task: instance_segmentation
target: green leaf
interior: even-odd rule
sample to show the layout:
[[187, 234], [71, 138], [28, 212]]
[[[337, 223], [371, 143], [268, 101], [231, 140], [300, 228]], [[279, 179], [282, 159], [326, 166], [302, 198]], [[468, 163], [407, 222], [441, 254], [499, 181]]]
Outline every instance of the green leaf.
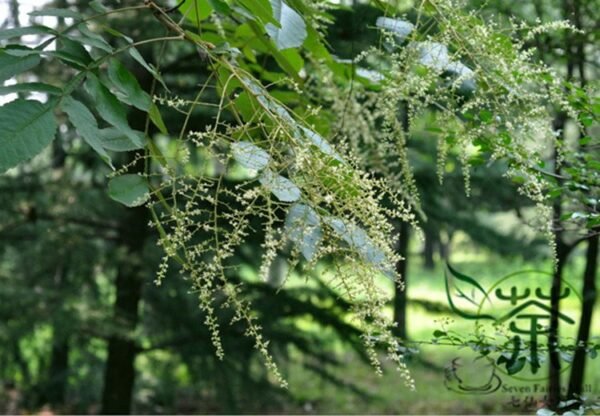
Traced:
[[169, 135], [168, 130], [162, 118], [159, 108], [153, 103], [152, 104], [148, 113], [150, 119], [153, 123], [159, 130], [162, 134]]
[[312, 208], [304, 204], [296, 203], [289, 208], [285, 223], [285, 227], [288, 238], [296, 244], [306, 260], [311, 261], [318, 249], [322, 236], [322, 231], [319, 216]]
[[67, 36], [66, 38], [80, 44], [97, 48], [109, 53], [112, 53], [113, 51], [112, 47], [106, 42], [100, 41], [96, 39], [85, 36]]
[[479, 112], [479, 118], [482, 122], [487, 124], [491, 122], [493, 118], [493, 114], [491, 111], [484, 109]]
[[128, 137], [124, 135], [117, 129], [112, 127], [99, 130], [99, 139], [103, 148], [114, 151], [121, 152], [136, 150], [144, 147], [138, 143], [145, 141], [143, 134], [139, 132], [140, 138], [139, 142], [134, 142]]
[[[286, 69], [286, 65], [295, 71], [294, 73], [297, 74], [301, 71], [304, 66], [304, 61], [301, 56], [297, 49], [286, 49], [278, 54], [274, 55], [274, 57], [282, 69]], [[282, 61], [285, 60], [285, 63]]]
[[45, 9], [39, 10], [29, 13], [30, 16], [48, 16], [64, 18], [72, 18], [76, 20], [81, 20], [84, 18], [81, 14], [69, 9], [62, 9], [49, 8]]
[[16, 100], [0, 107], [0, 174], [21, 163], [35, 156], [51, 143], [55, 136], [57, 125], [52, 112], [52, 107], [48, 104], [43, 104], [37, 101], [29, 100]]
[[208, 17], [212, 13], [213, 9], [211, 5], [208, 0], [186, 0], [179, 8], [180, 12], [192, 23], [197, 24]]
[[270, 156], [266, 151], [247, 141], [239, 141], [241, 142], [236, 142], [231, 145], [232, 153], [235, 160], [244, 167], [258, 171], [264, 169], [268, 164], [270, 160]]
[[133, 174], [126, 174], [110, 179], [108, 186], [108, 195], [114, 200], [129, 207], [134, 207], [142, 205], [150, 198], [149, 187], [146, 179], [141, 176]]
[[90, 8], [99, 13], [105, 13], [109, 11], [110, 10], [99, 1], [98, 0], [94, 0], [89, 3]]
[[70, 121], [82, 137], [101, 157], [107, 164], [112, 167], [112, 165], [110, 157], [104, 148], [100, 139], [101, 134], [94, 116], [90, 110], [82, 103], [70, 97], [66, 97], [62, 101], [61, 109], [68, 115]]
[[439, 330], [435, 330], [433, 333], [433, 336], [437, 338], [442, 337], [447, 335], [447, 332]]
[[228, 15], [231, 13], [231, 9], [227, 3], [225, 1], [221, 0], [208, 0], [209, 4], [211, 5], [213, 9], [219, 13], [226, 15]]
[[0, 51], [0, 83], [1, 83], [21, 73], [31, 69], [38, 65], [41, 59], [38, 55], [32, 55], [19, 57], [7, 54], [5, 51]]
[[64, 62], [78, 69], [85, 69], [93, 60], [85, 48], [79, 43], [67, 38], [62, 38], [59, 40], [58, 49], [55, 51], [50, 53], [50, 55], [55, 56]]
[[253, 17], [257, 18], [265, 24], [268, 23], [279, 25], [279, 23], [274, 17], [273, 10], [271, 4], [269, 0], [237, 0], [237, 3], [241, 5], [253, 15]]
[[280, 175], [278, 175], [267, 169], [263, 173], [259, 178], [259, 182], [268, 189], [282, 202], [294, 202], [300, 199], [301, 193], [300, 189], [290, 180]]
[[5, 86], [0, 86], [0, 95], [4, 95], [12, 93], [42, 92], [52, 95], [58, 95], [62, 94], [62, 90], [59, 88], [48, 84], [36, 82], [30, 83], [22, 83]]
[[34, 26], [5, 29], [0, 31], [0, 40], [4, 40], [29, 35], [50, 34], [54, 34], [57, 32], [51, 28], [41, 25], [34, 25]]
[[6, 46], [6, 48], [0, 51], [0, 53], [4, 53], [11, 56], [20, 57], [32, 56], [33, 55], [37, 56], [41, 56], [42, 51], [34, 49], [29, 48], [21, 45], [10, 44]]
[[129, 125], [126, 116], [126, 110], [118, 100], [96, 77], [90, 74], [85, 84], [86, 91], [93, 97], [98, 112], [103, 119], [116, 128], [138, 145], [142, 146], [145, 144], [139, 141], [139, 132], [134, 131]]
[[96, 33], [89, 29], [86, 23], [80, 23], [77, 27], [82, 36], [74, 38], [70, 37], [72, 39], [77, 39], [80, 43], [94, 47], [95, 47], [109, 53], [113, 53], [113, 48], [100, 34]]
[[[136, 61], [150, 73], [163, 87], [166, 91], [170, 91], [169, 90], [159, 72], [155, 69], [149, 64], [135, 47], [131, 46], [129, 49], [129, 53], [132, 58]], [[126, 38], [130, 43], [133, 41], [129, 38]]]
[[149, 95], [142, 89], [134, 75], [117, 60], [115, 59], [110, 59], [108, 67], [108, 74], [109, 78], [116, 90], [116, 95], [119, 100], [127, 104], [135, 107], [147, 113], [152, 105], [152, 101]]
[[271, 4], [273, 11], [273, 15], [279, 23], [281, 27], [279, 28], [269, 22], [265, 27], [266, 31], [272, 39], [279, 50], [290, 48], [296, 48], [302, 45], [307, 36], [306, 24], [300, 15], [293, 9], [281, 0], [271, 0]]

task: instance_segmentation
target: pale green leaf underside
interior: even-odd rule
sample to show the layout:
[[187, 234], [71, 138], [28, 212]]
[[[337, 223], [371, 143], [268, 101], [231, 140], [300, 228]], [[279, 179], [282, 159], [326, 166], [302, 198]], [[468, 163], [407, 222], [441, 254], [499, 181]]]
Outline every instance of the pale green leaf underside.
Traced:
[[269, 22], [265, 27], [266, 31], [275, 43], [277, 49], [281, 50], [291, 48], [300, 47], [303, 43], [307, 35], [306, 24], [300, 15], [293, 9], [281, 0], [271, 0], [271, 4], [273, 11], [273, 15], [280, 24], [280, 29]]
[[144, 146], [139, 144], [144, 140], [143, 133], [140, 132], [140, 142], [134, 142], [128, 137], [122, 134], [118, 129], [112, 127], [99, 130], [99, 139], [102, 145], [105, 149], [118, 152], [122, 152], [136, 150], [143, 148]]
[[61, 95], [63, 91], [59, 88], [48, 84], [36, 82], [31, 83], [22, 83], [4, 86], [0, 86], [0, 95], [4, 95], [12, 93], [43, 92], [52, 95]]
[[0, 40], [4, 40], [29, 35], [35, 35], [52, 34], [56, 33], [56, 31], [48, 27], [40, 25], [34, 25], [34, 26], [5, 29], [0, 31]]
[[242, 141], [231, 144], [232, 154], [235, 160], [244, 167], [258, 171], [264, 169], [270, 161], [270, 157], [268, 153], [250, 142]]
[[129, 207], [133, 207], [143, 205], [150, 197], [148, 184], [146, 179], [141, 176], [133, 174], [127, 174], [118, 176], [110, 180], [108, 186], [108, 195], [114, 200]]
[[352, 249], [357, 251], [366, 262], [370, 263], [382, 271], [388, 277], [394, 279], [394, 273], [387, 266], [385, 253], [372, 242], [365, 230], [358, 226], [336, 217], [327, 217], [323, 219], [334, 231], [337, 235], [349, 245]]
[[301, 195], [300, 189], [290, 180], [280, 175], [278, 175], [267, 169], [263, 173], [259, 178], [260, 183], [268, 189], [282, 202], [294, 202], [300, 199]]
[[319, 216], [314, 209], [304, 204], [296, 203], [290, 207], [285, 223], [286, 233], [289, 239], [295, 243], [302, 254], [308, 261], [312, 260], [317, 251], [322, 238], [322, 231]]

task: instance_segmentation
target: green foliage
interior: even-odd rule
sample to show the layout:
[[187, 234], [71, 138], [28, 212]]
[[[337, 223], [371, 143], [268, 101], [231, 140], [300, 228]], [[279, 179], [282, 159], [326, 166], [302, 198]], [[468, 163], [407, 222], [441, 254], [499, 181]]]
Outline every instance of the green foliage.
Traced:
[[[339, 285], [362, 332], [369, 361], [381, 372], [378, 348], [383, 346], [409, 386], [413, 387], [400, 346], [384, 308], [388, 299], [377, 286], [382, 274], [401, 284], [394, 271], [400, 257], [395, 253], [394, 222], [403, 221], [416, 226], [425, 218], [407, 139], [415, 122], [432, 114], [437, 126], [439, 180], [444, 179], [449, 153], [457, 146], [467, 193], [472, 190], [470, 164], [502, 159], [508, 165], [505, 175], [521, 182], [520, 190], [536, 204], [538, 227], [551, 235], [551, 213], [546, 192], [550, 182], [540, 170], [543, 156], [539, 138], [556, 145], [548, 103], [554, 104], [587, 128], [593, 123], [585, 92], [566, 102], [556, 73], [532, 60], [514, 26], [506, 36], [477, 16], [463, 11], [451, 0], [418, 6], [414, 22], [380, 16], [375, 24], [381, 31], [383, 49], [371, 44], [348, 61], [338, 60], [327, 48], [322, 29], [329, 16], [319, 2], [187, 0], [181, 7], [182, 21], [151, 0], [138, 10], [153, 26], [168, 30], [168, 36], [133, 39], [101, 24], [110, 15], [131, 12], [130, 8], [106, 10], [96, 3], [98, 27], [112, 37], [109, 42], [87, 26], [79, 12], [48, 9], [31, 14], [73, 19], [74, 23], [56, 32], [38, 27], [0, 32], [0, 40], [33, 33], [48, 37], [32, 50], [11, 43], [0, 52], [1, 81], [39, 66], [41, 55], [57, 61], [72, 76], [61, 85], [59, 95], [45, 104], [19, 99], [0, 108], [0, 172], [17, 165], [41, 152], [52, 140], [56, 129], [55, 110], [61, 108], [83, 139], [112, 167], [110, 152], [136, 151], [120, 165], [108, 185], [110, 197], [128, 207], [147, 205], [165, 253], [155, 282], [160, 284], [173, 264], [177, 264], [198, 298], [209, 336], [219, 358], [226, 357], [220, 335], [223, 325], [215, 311], [216, 299], [233, 311], [232, 322], [244, 321], [246, 333], [279, 384], [286, 384], [254, 315], [255, 307], [231, 272], [240, 268], [239, 258], [251, 234], [259, 234], [261, 251], [260, 277], [266, 281], [278, 256], [286, 255], [293, 271], [306, 259], [311, 267], [326, 261], [333, 276], [331, 283]], [[590, 189], [587, 172], [597, 160], [568, 154], [565, 158], [586, 161], [572, 170], [568, 189]], [[198, 73], [179, 77], [168, 69], [189, 61]], [[151, 75], [152, 81], [131, 72], [124, 65], [131, 58]], [[5, 90], [58, 92], [43, 83]], [[584, 216], [587, 228], [597, 225], [596, 202]], [[151, 65], [135, 47], [153, 48], [154, 60]], [[174, 95], [168, 87], [187, 87], [182, 97]], [[56, 51], [43, 51], [54, 40]], [[153, 131], [152, 122], [164, 137]], [[294, 249], [285, 250], [291, 240]]]
[[2, 82], [13, 77], [14, 76], [31, 69], [37, 66], [41, 61], [39, 55], [17, 56], [11, 55], [9, 51], [2, 51], [0, 54], [0, 82]]
[[17, 100], [0, 107], [0, 172], [4, 172], [8, 169], [26, 161], [37, 155], [54, 139], [57, 127], [50, 105], [31, 100]]

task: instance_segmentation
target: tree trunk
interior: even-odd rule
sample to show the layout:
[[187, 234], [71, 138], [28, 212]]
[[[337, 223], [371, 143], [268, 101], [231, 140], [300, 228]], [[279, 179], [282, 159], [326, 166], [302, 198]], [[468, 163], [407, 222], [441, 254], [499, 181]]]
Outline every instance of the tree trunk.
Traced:
[[553, 274], [552, 283], [550, 294], [550, 305], [551, 309], [550, 318], [550, 326], [548, 335], [549, 355], [549, 370], [548, 393], [547, 406], [552, 410], [556, 410], [561, 399], [560, 390], [560, 374], [561, 370], [560, 355], [559, 351], [556, 347], [559, 342], [559, 324], [560, 302], [560, 295], [562, 288], [562, 276], [564, 267], [566, 263], [569, 251], [567, 246], [561, 240], [557, 240], [557, 262], [555, 270]]
[[[120, 227], [120, 234], [121, 246], [126, 249], [127, 255], [120, 266], [116, 278], [116, 298], [114, 306], [115, 322], [121, 330], [111, 336], [108, 341], [108, 354], [105, 369], [101, 411], [102, 414], [127, 414], [131, 412], [133, 393], [135, 381], [135, 363], [138, 347], [133, 337], [139, 318], [139, 306], [142, 294], [144, 268], [143, 255], [144, 246], [149, 233], [148, 224], [150, 217], [148, 207], [127, 208]], [[130, 118], [132, 127], [141, 131], [145, 131], [146, 115], [140, 111], [134, 110]], [[145, 71], [135, 75], [144, 90], [149, 91], [152, 83], [152, 77]], [[140, 172], [144, 169], [139, 163], [132, 168], [131, 173]], [[135, 159], [135, 154], [130, 154], [130, 163]], [[150, 136], [154, 133], [150, 130]]]
[[[596, 279], [598, 264], [598, 256], [599, 236], [596, 234], [589, 239], [586, 257], [586, 265], [583, 280], [583, 302], [577, 340], [578, 345], [581, 343], [587, 344], [589, 339], [595, 301], [597, 296]], [[585, 347], [578, 347], [575, 352], [571, 370], [568, 391], [568, 399], [577, 399], [581, 396], [585, 372], [585, 368], [586, 354]]]
[[[554, 236], [556, 244], [556, 264], [552, 279], [550, 294], [550, 321], [548, 337], [549, 370], [548, 391], [547, 406], [552, 410], [557, 410], [561, 399], [560, 390], [560, 353], [556, 347], [559, 342], [559, 324], [560, 302], [560, 295], [562, 288], [562, 273], [567, 260], [569, 250], [563, 239], [562, 225], [560, 219], [562, 215], [562, 199], [559, 195], [553, 204], [553, 220]], [[562, 112], [556, 116], [553, 128], [563, 134], [564, 127], [566, 122], [566, 114]], [[560, 168], [558, 162], [558, 149], [554, 148], [554, 158], [555, 174], [560, 175]]]
[[396, 263], [396, 269], [397, 273], [400, 274], [404, 284], [404, 290], [396, 285], [395, 289], [394, 306], [394, 321], [397, 325], [395, 329], [395, 334], [402, 339], [407, 339], [406, 317], [407, 295], [407, 271], [408, 253], [409, 231], [409, 224], [403, 221], [400, 226], [400, 232], [397, 253], [404, 258]]
[[[69, 336], [72, 329], [67, 323], [70, 318], [69, 313], [64, 310], [60, 299], [54, 299], [57, 305], [57, 310], [53, 313], [52, 328], [52, 343], [48, 376], [44, 389], [44, 400], [54, 408], [64, 405], [69, 372]], [[61, 294], [66, 284], [68, 269], [63, 264], [59, 264], [54, 278], [56, 292]], [[54, 166], [60, 168], [63, 166]]]
[[[407, 339], [406, 314], [408, 282], [407, 275], [408, 250], [409, 234], [409, 223], [402, 221], [399, 228], [399, 235], [397, 253], [403, 258], [396, 263], [396, 272], [401, 276], [403, 283], [403, 288], [395, 285], [394, 308], [394, 321], [397, 325], [394, 330], [395, 335], [403, 339]], [[400, 117], [400, 121], [402, 125], [403, 132], [405, 136], [409, 136], [410, 127], [409, 110], [408, 103], [403, 102]]]
[[64, 405], [69, 371], [69, 341], [65, 338], [55, 333], [51, 352], [51, 356], [49, 370], [49, 376], [46, 394], [48, 403], [54, 408]]
[[434, 255], [436, 240], [436, 233], [433, 229], [425, 228], [425, 238], [423, 250], [423, 256], [424, 268], [428, 270], [433, 270], [435, 265], [434, 262]]
[[130, 414], [135, 375], [134, 363], [137, 351], [137, 346], [133, 336], [138, 320], [138, 310], [141, 297], [143, 281], [143, 250], [147, 233], [148, 209], [143, 206], [135, 209], [128, 209], [124, 218], [121, 235], [122, 245], [127, 249], [127, 259], [122, 262], [117, 273], [116, 282], [116, 299], [114, 307], [114, 319], [119, 329], [118, 333], [111, 335], [108, 342], [108, 354], [105, 371], [101, 414]]

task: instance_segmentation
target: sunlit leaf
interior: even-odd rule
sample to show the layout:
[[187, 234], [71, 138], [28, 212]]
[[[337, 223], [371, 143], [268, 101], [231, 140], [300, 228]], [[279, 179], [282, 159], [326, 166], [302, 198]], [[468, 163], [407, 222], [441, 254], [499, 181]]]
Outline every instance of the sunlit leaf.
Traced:
[[208, 17], [213, 11], [213, 7], [208, 0], [186, 0], [180, 7], [179, 9], [186, 19], [195, 24], [197, 24]]
[[247, 18], [258, 18], [263, 24], [269, 23], [278, 25], [280, 23], [274, 18], [273, 9], [269, 0], [237, 0], [237, 2], [247, 10], [251, 13]]

